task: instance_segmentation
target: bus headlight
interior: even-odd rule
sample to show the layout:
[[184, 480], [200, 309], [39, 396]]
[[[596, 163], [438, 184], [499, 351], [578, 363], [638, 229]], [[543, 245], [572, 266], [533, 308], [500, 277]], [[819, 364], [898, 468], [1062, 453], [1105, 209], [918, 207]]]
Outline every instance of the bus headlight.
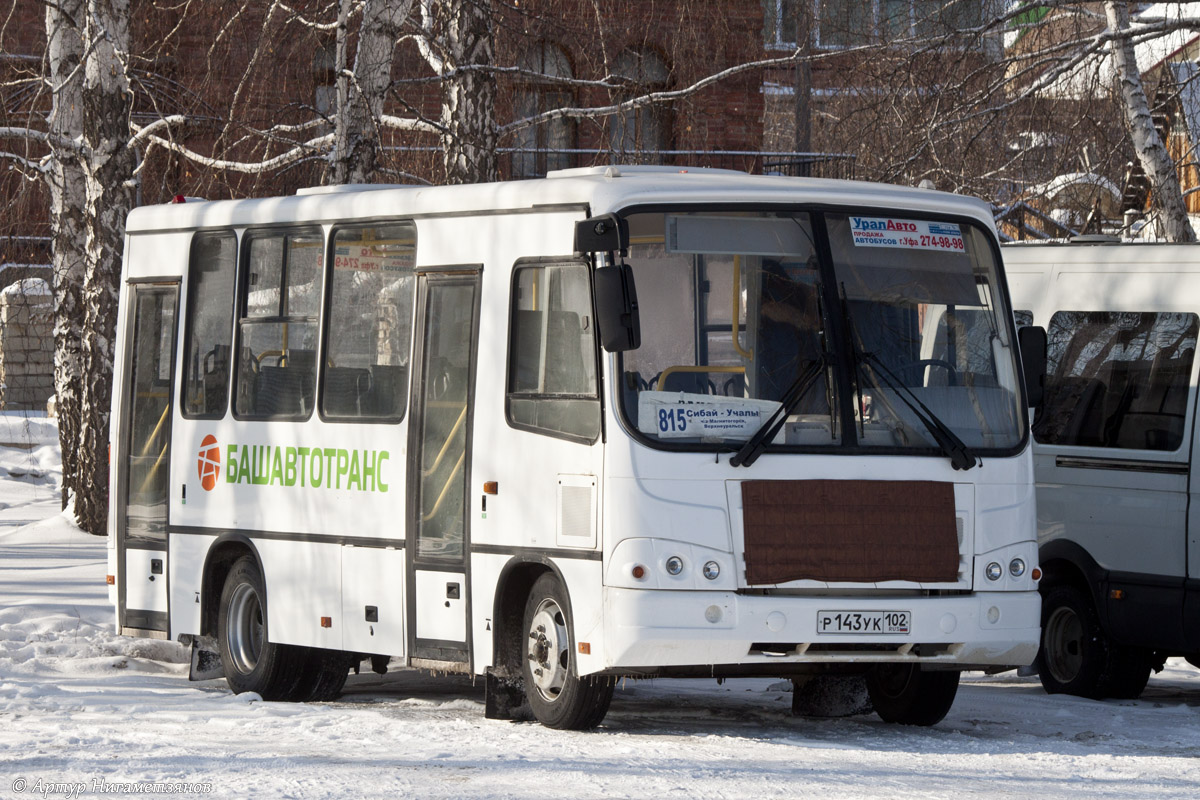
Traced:
[[1009, 564], [1009, 572], [1012, 577], [1017, 578], [1021, 577], [1026, 572], [1026, 563], [1020, 558], [1013, 558]]
[[670, 556], [665, 563], [665, 568], [668, 574], [675, 576], [680, 574], [683, 569], [683, 562], [681, 558], [677, 556]]
[[702, 573], [705, 578], [709, 580], [716, 580], [720, 574], [720, 566], [718, 562], [714, 561], [707, 561], [702, 568]]
[[1003, 572], [1001, 565], [997, 562], [990, 562], [985, 569], [985, 574], [988, 580], [995, 581], [999, 580], [1002, 576]]

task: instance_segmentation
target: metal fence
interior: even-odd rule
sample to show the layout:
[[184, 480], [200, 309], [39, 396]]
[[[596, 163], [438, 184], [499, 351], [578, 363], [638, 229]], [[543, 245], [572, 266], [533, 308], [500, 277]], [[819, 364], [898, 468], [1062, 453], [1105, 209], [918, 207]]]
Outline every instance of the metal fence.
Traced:
[[558, 169], [623, 164], [729, 169], [754, 174], [773, 174], [803, 177], [850, 179], [855, 177], [855, 154], [711, 150], [602, 151], [582, 149], [534, 150], [502, 147], [499, 151], [501, 177], [514, 179], [544, 177], [547, 172]]

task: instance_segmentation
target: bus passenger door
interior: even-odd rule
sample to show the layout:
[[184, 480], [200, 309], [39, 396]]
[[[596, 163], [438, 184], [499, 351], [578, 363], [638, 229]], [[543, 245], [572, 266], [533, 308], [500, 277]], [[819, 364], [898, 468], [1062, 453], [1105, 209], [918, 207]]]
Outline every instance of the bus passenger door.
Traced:
[[118, 505], [117, 518], [118, 588], [119, 618], [122, 629], [168, 632], [167, 540], [172, 381], [174, 360], [178, 285], [136, 284], [131, 287], [129, 347], [125, 356], [126, 393], [120, 430], [119, 451], [122, 462], [117, 472], [119, 482], [113, 498]]
[[480, 278], [478, 270], [460, 267], [447, 270], [418, 273], [415, 369], [412, 384], [407, 536], [409, 641], [413, 664], [434, 668], [468, 661], [466, 552], [469, 539], [468, 496], [471, 436]]

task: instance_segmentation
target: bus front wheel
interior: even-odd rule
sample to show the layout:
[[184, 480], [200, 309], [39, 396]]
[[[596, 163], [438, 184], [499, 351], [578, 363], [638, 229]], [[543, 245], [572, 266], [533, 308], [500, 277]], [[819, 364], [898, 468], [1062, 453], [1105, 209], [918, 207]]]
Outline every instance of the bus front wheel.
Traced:
[[949, 711], [956, 697], [960, 674], [958, 670], [940, 671], [924, 671], [919, 664], [879, 664], [867, 676], [867, 689], [872, 704], [877, 714], [886, 722], [910, 725], [931, 726], [942, 720]]
[[579, 676], [572, 640], [572, 630], [565, 590], [556, 575], [546, 573], [536, 580], [530, 592], [524, 611], [523, 675], [526, 695], [534, 715], [543, 725], [554, 729], [585, 730], [593, 728], [601, 722], [607, 712], [613, 693], [612, 681], [594, 676]]
[[226, 578], [220, 601], [218, 621], [218, 644], [227, 682], [233, 693], [256, 692], [265, 700], [291, 700], [301, 675], [302, 659], [291, 647], [270, 642], [267, 636], [265, 583], [256, 561], [251, 556], [245, 556], [235, 562]]

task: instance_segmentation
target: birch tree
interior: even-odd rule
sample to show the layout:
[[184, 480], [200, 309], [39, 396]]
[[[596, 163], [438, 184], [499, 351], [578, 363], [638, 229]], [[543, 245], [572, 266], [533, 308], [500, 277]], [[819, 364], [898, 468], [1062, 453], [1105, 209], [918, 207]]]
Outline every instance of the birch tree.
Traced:
[[1176, 164], [1167, 151], [1152, 118], [1148, 101], [1143, 87], [1130, 32], [1130, 23], [1127, 3], [1109, 1], [1104, 4], [1109, 30], [1113, 36], [1111, 47], [1133, 146], [1145, 173], [1150, 181], [1152, 194], [1161, 212], [1166, 238], [1173, 242], [1192, 242], [1196, 240], [1182, 195]]

